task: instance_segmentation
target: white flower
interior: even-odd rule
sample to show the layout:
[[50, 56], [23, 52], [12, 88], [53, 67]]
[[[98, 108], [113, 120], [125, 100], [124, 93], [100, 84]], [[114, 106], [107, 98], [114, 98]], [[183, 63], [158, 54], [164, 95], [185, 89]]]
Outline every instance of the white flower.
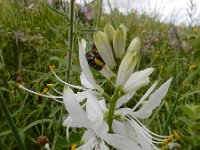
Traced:
[[[69, 114], [69, 116], [64, 120], [63, 125], [67, 127], [67, 132], [70, 127], [80, 128], [84, 128], [87, 129], [84, 134], [82, 139], [84, 143], [82, 146], [77, 149], [78, 150], [91, 150], [94, 148], [100, 148], [100, 150], [106, 150], [107, 146], [105, 144], [103, 139], [105, 135], [108, 131], [108, 127], [106, 123], [103, 119], [103, 114], [101, 106], [98, 102], [97, 98], [93, 95], [91, 91], [88, 91], [87, 96], [86, 102], [85, 104], [86, 110], [84, 110], [77, 100], [75, 95], [72, 90], [68, 87], [64, 87], [64, 96], [63, 98], [65, 107]], [[68, 131], [67, 134], [68, 136]]]
[[[130, 139], [139, 146], [141, 150], [149, 150], [158, 149], [155, 144], [160, 144], [169, 136], [161, 136], [154, 133], [147, 129], [139, 120], [140, 119], [145, 119], [149, 117], [152, 113], [153, 110], [160, 105], [162, 99], [166, 94], [167, 92], [172, 79], [170, 79], [162, 85], [152, 94], [151, 94], [157, 84], [157, 82], [151, 86], [147, 92], [145, 94], [139, 101], [132, 109], [128, 108], [123, 108], [116, 110], [115, 115], [121, 115], [121, 117], [125, 120], [122, 122], [115, 120], [113, 122], [113, 130], [116, 134], [127, 137], [129, 139]], [[145, 101], [146, 97], [149, 97], [149, 101]], [[140, 110], [137, 110], [138, 108], [141, 104], [144, 104], [138, 109]]]

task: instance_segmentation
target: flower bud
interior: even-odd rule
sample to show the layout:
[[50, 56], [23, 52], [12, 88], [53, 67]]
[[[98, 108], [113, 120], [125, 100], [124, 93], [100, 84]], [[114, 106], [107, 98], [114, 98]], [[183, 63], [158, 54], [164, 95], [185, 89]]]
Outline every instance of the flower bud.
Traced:
[[96, 33], [95, 32], [93, 39], [94, 37], [94, 42], [97, 48], [99, 53], [104, 61], [111, 69], [115, 67], [116, 65], [116, 64], [112, 50], [112, 49], [110, 45], [107, 37], [105, 33], [101, 31], [100, 31]]
[[127, 29], [126, 28], [124, 25], [120, 25], [115, 32], [113, 39], [113, 46], [115, 54], [115, 57], [118, 58], [122, 58], [124, 56], [125, 52], [126, 32]]
[[114, 37], [115, 30], [111, 24], [107, 24], [104, 28], [104, 32], [107, 36], [109, 43], [112, 43], [113, 41], [113, 35]]
[[138, 37], [137, 37], [133, 39], [129, 46], [125, 55], [122, 60], [121, 64], [120, 64], [118, 72], [117, 77], [116, 85], [122, 85], [122, 87], [129, 78], [133, 72], [135, 68], [138, 58], [138, 54], [140, 47], [140, 41]]

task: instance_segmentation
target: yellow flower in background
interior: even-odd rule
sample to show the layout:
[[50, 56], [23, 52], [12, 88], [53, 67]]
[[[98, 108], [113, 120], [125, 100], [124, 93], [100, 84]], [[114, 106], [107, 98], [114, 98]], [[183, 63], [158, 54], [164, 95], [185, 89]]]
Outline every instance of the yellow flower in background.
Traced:
[[0, 0], [0, 5], [3, 4], [3, 0]]
[[192, 70], [196, 68], [198, 66], [195, 64], [193, 64], [189, 66], [189, 70]]

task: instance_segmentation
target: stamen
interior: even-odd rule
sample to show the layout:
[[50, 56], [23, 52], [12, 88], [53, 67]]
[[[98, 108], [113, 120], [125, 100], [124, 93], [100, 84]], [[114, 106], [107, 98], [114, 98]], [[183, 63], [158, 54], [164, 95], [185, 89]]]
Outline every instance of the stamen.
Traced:
[[174, 130], [172, 135], [171, 135], [166, 139], [162, 142], [162, 150], [165, 150], [165, 146], [169, 143], [174, 140], [174, 136], [176, 139], [177, 140], [181, 139], [180, 138], [179, 134], [175, 131]]
[[51, 88], [52, 86], [53, 88], [54, 84], [47, 84], [47, 87]]
[[71, 149], [72, 150], [76, 150], [76, 144], [72, 144]]
[[179, 134], [178, 134], [174, 129], [173, 134], [176, 138], [176, 140], [179, 140], [180, 138]]
[[163, 141], [163, 139], [165, 139], [169, 137], [170, 136], [164, 136], [156, 134], [146, 128], [136, 117], [132, 116], [129, 116], [127, 115], [128, 118], [131, 119], [131, 117], [133, 117], [133, 120], [134, 118], [136, 122], [137, 120], [137, 123], [145, 129], [145, 131], [149, 133], [154, 136], [153, 138], [158, 140], [156, 137], [160, 138], [159, 141]]
[[166, 139], [162, 142], [162, 145], [166, 145], [167, 144], [171, 141], [173, 140], [174, 135], [173, 134], [171, 135]]
[[52, 72], [54, 76], [55, 76], [57, 80], [68, 86], [72, 88], [74, 88], [82, 90], [87, 90], [85, 88], [78, 86], [70, 84], [64, 81], [59, 77], [57, 75], [53, 70]]
[[55, 65], [50, 65], [52, 66], [49, 66], [50, 71], [54, 71], [55, 69]]
[[[41, 94], [26, 88], [22, 85], [19, 85], [18, 87], [33, 94], [44, 97], [54, 99], [63, 99], [63, 96], [59, 96], [47, 95]], [[56, 100], [58, 102], [63, 103], [63, 102]]]
[[44, 91], [43, 89], [42, 94], [46, 94], [47, 93], [49, 89], [48, 88], [44, 88]]
[[54, 88], [52, 88], [52, 90], [61, 95], [62, 95], [64, 94], [60, 92]]

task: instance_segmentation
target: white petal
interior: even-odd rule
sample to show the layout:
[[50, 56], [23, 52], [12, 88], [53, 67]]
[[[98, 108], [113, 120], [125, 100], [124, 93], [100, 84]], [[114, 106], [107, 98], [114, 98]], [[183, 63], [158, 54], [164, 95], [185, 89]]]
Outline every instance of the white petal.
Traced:
[[103, 99], [99, 101], [99, 103], [103, 112], [104, 112], [108, 111], [105, 100]]
[[124, 86], [124, 85], [127, 81], [133, 72], [135, 68], [138, 58], [138, 54], [135, 52], [126, 52], [126, 53], [121, 62], [118, 70], [117, 77], [116, 85], [119, 85]]
[[135, 52], [139, 52], [141, 45], [140, 39], [137, 37], [135, 37], [131, 42], [128, 48], [127, 49], [128, 52], [135, 51]]
[[133, 93], [129, 93], [120, 97], [117, 101], [116, 106], [116, 108], [118, 108], [122, 106], [122, 105], [126, 103], [132, 98], [135, 93], [134, 91]]
[[138, 54], [140, 47], [140, 42], [139, 37], [138, 39], [137, 37], [133, 39], [129, 46], [125, 55], [122, 60], [118, 70], [117, 77], [116, 85], [119, 85], [124, 86], [124, 85], [133, 72], [135, 68], [138, 58]]
[[118, 58], [122, 58], [124, 56], [125, 52], [126, 32], [127, 29], [126, 28], [124, 25], [121, 25], [121, 27], [120, 25], [114, 33], [113, 42], [113, 46], [115, 54], [115, 57]]
[[87, 114], [89, 121], [90, 119], [92, 128], [96, 134], [100, 137], [104, 136], [102, 135], [108, 132], [108, 125], [104, 122], [103, 118], [103, 114], [100, 104], [98, 102], [97, 98], [93, 95], [89, 93], [88, 98], [86, 102], [86, 109], [88, 116]]
[[87, 128], [90, 128], [89, 120], [87, 118], [86, 113], [82, 108], [78, 101], [77, 100], [75, 95], [72, 90], [68, 87], [66, 87], [64, 88], [63, 97], [65, 107], [69, 114], [75, 121], [80, 122], [81, 125]]
[[116, 73], [115, 75], [110, 68], [105, 64], [103, 68], [101, 69], [103, 70], [98, 71], [109, 80], [111, 80], [116, 77]]
[[152, 146], [150, 145], [153, 145], [152, 140], [146, 136], [145, 135], [143, 131], [144, 129], [140, 126], [137, 124], [138, 123], [133, 120], [131, 120], [129, 121], [131, 125], [137, 134], [138, 140], [142, 148], [142, 149], [147, 150], [152, 150]]
[[71, 116], [68, 116], [63, 122], [63, 126], [70, 128], [71, 127], [78, 128], [82, 128], [83, 127], [82, 124], [81, 125], [79, 121], [75, 121]]
[[114, 120], [113, 123], [113, 129], [114, 133], [119, 134], [117, 135], [121, 135], [127, 137], [136, 143], [139, 143], [138, 137], [134, 128], [126, 121], [122, 122]]
[[80, 76], [81, 84], [85, 87], [91, 89], [95, 89], [95, 88], [87, 79], [83, 73], [83, 71]]
[[97, 145], [97, 142], [95, 137], [93, 137], [89, 139], [89, 141], [78, 148], [75, 149], [78, 150], [94, 150], [92, 149], [96, 146], [94, 145]]
[[83, 135], [81, 139], [81, 142], [86, 143], [93, 137], [95, 136], [95, 133], [91, 130], [86, 130]]
[[143, 103], [144, 101], [151, 93], [155, 88], [158, 82], [157, 80], [148, 90], [142, 97], [136, 105], [132, 108], [133, 112], [137, 109], [137, 107]]
[[90, 121], [98, 121], [100, 118], [102, 121], [103, 117], [101, 106], [100, 106], [96, 97], [89, 93], [88, 92], [88, 97], [86, 103], [86, 110], [88, 118]]
[[104, 28], [104, 32], [106, 35], [108, 39], [109, 43], [112, 43], [115, 30], [111, 24], [106, 24]]
[[130, 92], [130, 93], [133, 92], [137, 91], [137, 90], [146, 85], [150, 82], [150, 80], [148, 76], [154, 71], [154, 68], [147, 68], [147, 69], [133, 73], [127, 81], [124, 86], [125, 91]]
[[100, 150], [109, 150], [109, 148], [102, 139], [99, 144], [99, 146]]
[[161, 87], [154, 92], [156, 93], [151, 94], [149, 99], [141, 108], [141, 109], [136, 112], [133, 113], [135, 117], [142, 119], [148, 118], [151, 114], [154, 109], [158, 106], [160, 105], [162, 99], [166, 94], [170, 85], [170, 84], [172, 80], [172, 78], [170, 79], [161, 86], [159, 86]]
[[91, 85], [101, 92], [103, 92], [103, 89], [99, 86], [97, 85], [93, 77], [91, 72], [87, 61], [85, 55], [86, 51], [85, 53], [86, 46], [86, 42], [83, 38], [80, 43], [80, 40], [79, 43], [79, 59], [81, 68], [84, 75], [88, 82], [90, 82]]
[[112, 49], [108, 40], [107, 36], [104, 32], [100, 31], [98, 31], [98, 32], [94, 34], [94, 42], [97, 48], [99, 53], [104, 61], [111, 69], [115, 67], [116, 65], [116, 64], [112, 50]]
[[78, 92], [75, 94], [76, 98], [77, 99], [79, 103], [86, 99], [88, 95], [88, 91], [84, 91], [82, 92]]
[[126, 129], [124, 123], [125, 122], [116, 121], [118, 120], [113, 120], [112, 128], [114, 133], [115, 133], [122, 136], [126, 136]]
[[124, 119], [126, 115], [132, 114], [132, 112], [133, 114], [132, 109], [128, 108], [121, 108], [116, 110], [115, 111], [115, 115], [119, 115]]
[[105, 141], [112, 146], [117, 149], [122, 150], [132, 150], [134, 147], [134, 150], [142, 150], [138, 145], [126, 137], [114, 134], [107, 134], [104, 138]]

